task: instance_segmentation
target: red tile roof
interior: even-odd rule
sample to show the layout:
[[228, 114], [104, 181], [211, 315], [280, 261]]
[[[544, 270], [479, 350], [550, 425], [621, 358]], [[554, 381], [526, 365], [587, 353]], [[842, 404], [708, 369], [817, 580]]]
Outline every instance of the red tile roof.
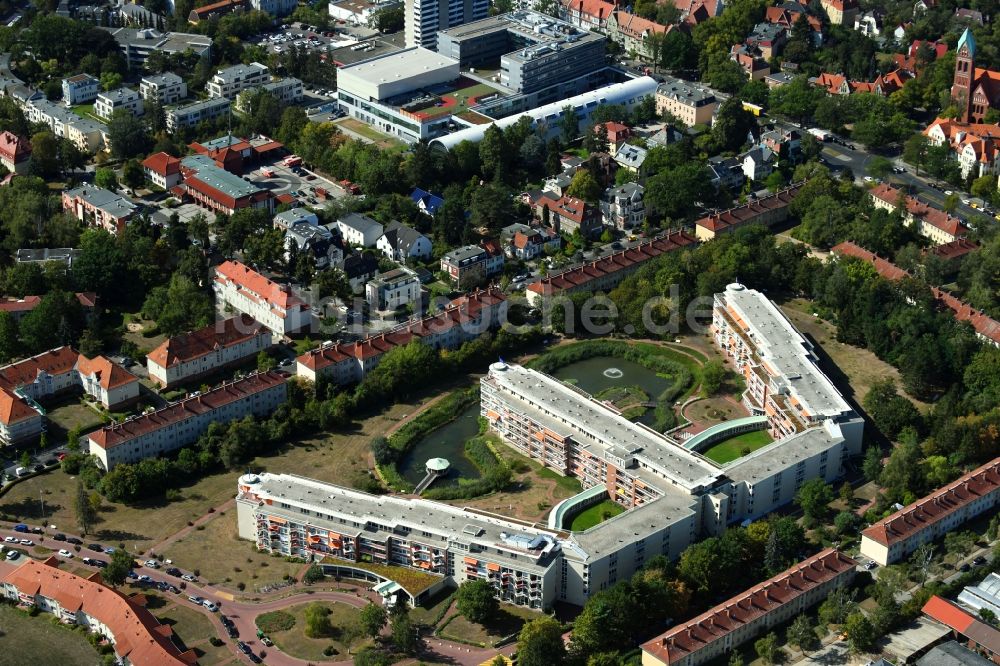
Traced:
[[14, 394], [6, 388], [0, 388], [0, 421], [5, 425], [9, 426], [15, 423], [39, 416], [41, 415], [26, 403], [21, 397]]
[[898, 267], [889, 261], [881, 258], [874, 254], [850, 241], [845, 241], [833, 247], [832, 252], [836, 255], [850, 256], [860, 259], [865, 262], [872, 264], [878, 274], [887, 279], [894, 281], [910, 276], [908, 272]]
[[945, 260], [951, 260], [960, 258], [980, 248], [978, 244], [965, 238], [959, 238], [951, 242], [941, 244], [926, 251], [930, 254], [933, 254]]
[[221, 1], [193, 9], [191, 13], [195, 14], [200, 19], [217, 12], [227, 11], [231, 11], [239, 7], [244, 6], [244, 0], [219, 0]]
[[[939, 229], [952, 236], [961, 237], [967, 235], [969, 231], [960, 218], [952, 216], [944, 211], [932, 207], [907, 194], [905, 200], [907, 212], [912, 216]], [[898, 206], [901, 197], [902, 191], [887, 183], [881, 183], [869, 191], [870, 195], [894, 207]]]
[[110, 390], [128, 384], [139, 381], [137, 376], [103, 356], [98, 356], [93, 359], [89, 359], [81, 354], [77, 363], [76, 368], [84, 377], [95, 376], [100, 386], [106, 390]]
[[[969, 322], [979, 335], [989, 340], [995, 345], [1000, 346], [1000, 322], [944, 291], [933, 286], [930, 291], [938, 303], [952, 310], [954, 316], [958, 321]], [[908, 272], [883, 259], [849, 241], [838, 244], [833, 249], [834, 253], [857, 257], [867, 262], [871, 262], [878, 273], [884, 278], [895, 281], [910, 276]]]
[[374, 357], [386, 352], [395, 347], [409, 343], [413, 339], [444, 332], [452, 327], [477, 318], [483, 307], [493, 306], [507, 299], [500, 289], [489, 289], [472, 293], [453, 300], [442, 312], [426, 317], [419, 321], [379, 335], [370, 337], [358, 342], [327, 345], [309, 351], [298, 357], [297, 361], [307, 368], [316, 372], [351, 358], [362, 360]]
[[801, 562], [772, 578], [749, 589], [693, 619], [674, 626], [670, 630], [641, 646], [642, 650], [666, 665], [678, 663], [715, 642], [721, 640], [741, 627], [777, 609], [801, 595], [844, 574], [850, 575], [857, 565], [856, 561], [836, 550], [831, 548]]
[[148, 157], [142, 162], [142, 166], [161, 176], [173, 175], [179, 173], [181, 161], [165, 152], [158, 152]]
[[33, 310], [41, 301], [41, 296], [24, 296], [22, 299], [10, 298], [0, 301], [0, 310], [13, 313], [18, 312], [27, 312]]
[[969, 613], [939, 596], [933, 595], [925, 604], [922, 608], [922, 612], [930, 617], [962, 634], [972, 623], [974, 619]]
[[169, 338], [146, 356], [156, 365], [167, 368], [210, 354], [221, 348], [226, 348], [240, 344], [259, 335], [266, 330], [263, 325], [257, 322], [250, 316], [243, 314], [219, 322], [215, 322], [203, 328]]
[[217, 280], [230, 281], [260, 298], [285, 310], [292, 309], [296, 306], [302, 306], [304, 310], [308, 308], [304, 301], [292, 294], [289, 288], [272, 281], [238, 261], [229, 260], [216, 267]]
[[37, 355], [16, 363], [0, 368], [0, 387], [12, 390], [20, 386], [33, 383], [41, 372], [51, 375], [58, 375], [68, 373], [74, 370], [79, 354], [70, 347], [64, 346]]
[[108, 425], [90, 434], [90, 441], [106, 450], [129, 442], [134, 439], [195, 415], [215, 410], [246, 396], [261, 392], [286, 382], [288, 377], [285, 373], [274, 371], [257, 373], [235, 381], [221, 385], [200, 395], [186, 398], [153, 412], [146, 413], [130, 421]]
[[642, 39], [648, 34], [666, 34], [674, 26], [666, 26], [658, 23], [624, 11], [616, 11], [614, 13], [618, 26], [619, 32], [635, 39]]
[[0, 135], [0, 154], [15, 163], [22, 161], [30, 157], [31, 151], [31, 146], [29, 142], [8, 131], [3, 131]]
[[604, 0], [570, 0], [566, 4], [566, 9], [571, 15], [577, 13], [586, 16], [591, 17], [599, 22], [604, 22], [615, 11], [616, 7], [613, 3], [607, 2]]
[[632, 248], [622, 250], [608, 256], [558, 274], [544, 278], [528, 286], [528, 290], [541, 295], [548, 295], [567, 289], [577, 289], [598, 278], [629, 268], [665, 253], [697, 244], [697, 239], [684, 231], [677, 231], [652, 239]]
[[188, 666], [198, 662], [194, 649], [182, 653], [170, 639], [172, 631], [169, 625], [162, 625], [148, 610], [138, 603], [141, 598], [129, 598], [102, 583], [99, 572], [85, 578], [58, 569], [58, 559], [53, 557], [42, 563], [29, 559], [2, 578], [3, 582], [13, 585], [21, 593], [33, 597], [37, 595], [58, 601], [63, 608], [70, 611], [81, 611], [103, 623], [115, 638], [115, 652], [136, 666]]
[[758, 218], [776, 209], [785, 208], [792, 202], [800, 189], [802, 183], [796, 183], [771, 195], [751, 201], [741, 206], [717, 213], [711, 214], [698, 220], [696, 224], [717, 234], [725, 233], [743, 225], [751, 224]]
[[888, 547], [906, 539], [947, 517], [960, 508], [988, 494], [1000, 490], [1000, 458], [997, 458], [929, 495], [909, 505], [862, 531], [862, 535], [884, 546]]

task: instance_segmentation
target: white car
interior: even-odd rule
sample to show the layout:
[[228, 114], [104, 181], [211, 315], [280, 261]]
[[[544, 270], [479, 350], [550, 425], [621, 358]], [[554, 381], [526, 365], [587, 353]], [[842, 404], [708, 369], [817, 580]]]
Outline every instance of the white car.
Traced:
[[208, 600], [203, 600], [202, 604], [205, 608], [211, 612], [217, 612], [219, 609], [218, 605], [213, 602]]
[[32, 540], [28, 539], [22, 539], [18, 542], [22, 545], [29, 546], [33, 546], [34, 542]]
[[8, 543], [17, 543], [19, 542], [18, 538], [11, 536], [6, 536], [5, 538], [4, 536], [4, 541]]
[[158, 569], [160, 566], [159, 562], [151, 559], [144, 562], [144, 566], [145, 566], [149, 568]]
[[65, 549], [60, 549], [58, 552], [59, 555], [64, 558], [73, 558], [73, 553]]
[[196, 582], [197, 579], [192, 575], [190, 574], [185, 574], [181, 577], [183, 581], [192, 582]]

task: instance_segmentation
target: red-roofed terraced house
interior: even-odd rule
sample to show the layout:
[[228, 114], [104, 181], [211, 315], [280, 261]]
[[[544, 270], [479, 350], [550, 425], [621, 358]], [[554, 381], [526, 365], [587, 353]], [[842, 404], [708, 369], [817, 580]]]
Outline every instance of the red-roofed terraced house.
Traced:
[[[967, 236], [969, 231], [961, 219], [950, 215], [944, 211], [931, 207], [908, 194], [905, 198], [906, 211], [902, 219], [907, 226], [917, 225], [917, 232], [938, 244], [948, 243]], [[881, 183], [869, 191], [874, 206], [892, 212], [896, 211], [900, 201], [902, 192], [888, 183]]]
[[800, 189], [800, 182], [766, 197], [750, 201], [746, 204], [701, 218], [696, 223], [695, 229], [698, 240], [705, 241], [713, 239], [719, 235], [730, 233], [743, 226], [754, 224], [762, 224], [766, 226], [785, 221], [789, 215], [788, 208]]
[[103, 468], [109, 471], [121, 463], [132, 463], [171, 452], [193, 443], [215, 422], [223, 424], [252, 415], [259, 418], [267, 417], [285, 401], [288, 375], [274, 371], [253, 374], [170, 404], [158, 410], [106, 426], [88, 435], [89, 453], [97, 457]]
[[206, 327], [169, 338], [147, 355], [148, 376], [162, 387], [167, 388], [206, 376], [221, 369], [250, 359], [272, 346], [273, 340], [271, 331], [249, 316], [245, 314], [212, 323]]
[[29, 559], [0, 579], [0, 590], [5, 597], [24, 607], [34, 607], [53, 614], [62, 623], [81, 626], [108, 639], [121, 663], [133, 666], [189, 666], [198, 662], [194, 650], [181, 651], [171, 639], [173, 632], [170, 626], [162, 624], [145, 608], [145, 598], [141, 595], [129, 597], [103, 584], [100, 573], [96, 572], [86, 578], [59, 569], [59, 560], [53, 556], [44, 562]]
[[636, 271], [647, 261], [665, 253], [697, 245], [699, 240], [684, 231], [671, 231], [634, 247], [625, 249], [558, 274], [548, 276], [528, 286], [526, 292], [527, 300], [532, 307], [539, 307], [544, 299], [559, 294], [569, 294], [580, 291], [607, 291], [617, 286], [623, 280]]
[[310, 307], [301, 299], [292, 293], [290, 287], [273, 282], [240, 262], [231, 260], [216, 267], [216, 274], [213, 286], [218, 304], [227, 305], [238, 312], [249, 315], [280, 337], [301, 331], [310, 325], [312, 313]]
[[405, 345], [414, 340], [437, 349], [454, 349], [499, 325], [506, 310], [506, 298], [500, 289], [491, 289], [475, 292], [452, 301], [444, 310], [413, 323], [406, 324], [390, 331], [352, 343], [325, 344], [298, 357], [296, 374], [314, 382], [321, 376], [339, 386], [359, 382], [377, 366], [383, 354], [396, 346]]
[[[980, 340], [1000, 348], [1000, 322], [990, 317], [980, 310], [974, 308], [948, 293], [936, 287], [931, 287], [931, 293], [939, 304], [950, 309], [957, 320], [970, 323]], [[895, 281], [909, 276], [906, 271], [851, 242], [847, 241], [839, 244], [832, 249], [835, 255], [852, 256], [872, 264], [876, 271], [884, 278]]]
[[857, 564], [853, 559], [831, 548], [801, 562], [772, 578], [711, 609], [698, 617], [675, 626], [665, 633], [641, 645], [643, 666], [697, 666], [728, 653], [744, 643], [795, 617], [824, 599], [834, 590], [845, 587], [854, 579]]
[[863, 530], [860, 552], [883, 566], [902, 560], [922, 544], [936, 540], [971, 519], [995, 508], [1000, 502], [1000, 458], [997, 458], [940, 489]]
[[79, 388], [100, 401], [103, 406], [110, 409], [120, 408], [135, 401], [139, 395], [139, 380], [131, 373], [102, 356], [89, 359], [68, 346], [63, 346], [0, 368], [0, 442], [7, 444], [28, 440], [41, 434], [45, 430], [44, 409], [36, 402]]

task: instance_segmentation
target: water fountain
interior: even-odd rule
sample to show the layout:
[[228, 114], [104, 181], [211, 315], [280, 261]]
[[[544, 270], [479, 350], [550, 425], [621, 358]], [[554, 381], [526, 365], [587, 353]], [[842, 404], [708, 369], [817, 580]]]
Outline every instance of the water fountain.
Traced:
[[624, 372], [618, 368], [612, 367], [604, 370], [602, 374], [606, 377], [610, 379], [620, 379], [624, 376]]

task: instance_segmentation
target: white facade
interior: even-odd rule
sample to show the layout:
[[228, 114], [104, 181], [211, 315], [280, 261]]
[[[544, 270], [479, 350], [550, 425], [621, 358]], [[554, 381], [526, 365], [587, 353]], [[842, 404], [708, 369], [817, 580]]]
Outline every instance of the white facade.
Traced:
[[68, 105], [86, 104], [95, 100], [100, 92], [100, 83], [99, 79], [88, 74], [80, 74], [72, 77], [64, 78], [62, 82], [63, 101]]
[[355, 214], [349, 214], [338, 220], [337, 227], [345, 243], [352, 246], [374, 247], [383, 234], [383, 226], [379, 223], [366, 216]]
[[283, 337], [307, 328], [312, 323], [312, 314], [308, 305], [290, 292], [289, 288], [273, 282], [238, 262], [228, 261], [216, 268], [216, 275], [213, 285], [216, 296], [216, 302], [219, 307], [230, 306], [233, 310], [248, 315], [265, 326], [278, 336]]
[[260, 373], [216, 388], [203, 394], [186, 398], [154, 412], [142, 415], [118, 424], [110, 425], [88, 434], [89, 453], [96, 456], [104, 470], [110, 470], [120, 463], [135, 463], [147, 458], [157, 457], [196, 442], [212, 423], [226, 423], [252, 415], [261, 418], [268, 416], [286, 400], [287, 377], [279, 373]]
[[235, 107], [238, 111], [247, 112], [251, 96], [258, 90], [264, 90], [271, 93], [281, 104], [285, 105], [297, 103], [302, 100], [304, 90], [302, 81], [294, 77], [289, 77], [269, 82], [251, 89], [246, 89], [236, 97]]
[[270, 71], [267, 66], [255, 62], [247, 65], [240, 64], [219, 71], [207, 82], [206, 89], [210, 98], [224, 98], [233, 100], [244, 90], [260, 87], [271, 81]]
[[647, 214], [643, 201], [644, 187], [636, 183], [627, 183], [627, 184], [609, 189], [606, 196], [607, 200], [606, 214], [604, 220], [605, 224], [621, 230], [642, 226], [646, 222]]
[[106, 145], [106, 127], [89, 118], [83, 118], [61, 105], [56, 104], [43, 98], [30, 101], [24, 108], [25, 116], [28, 121], [34, 123], [42, 123], [48, 126], [57, 137], [66, 138], [83, 152], [92, 154]]
[[[167, 388], [208, 375], [228, 366], [252, 359], [272, 346], [273, 340], [271, 331], [258, 325], [252, 320], [248, 323], [240, 316], [210, 325], [203, 329], [171, 338], [147, 356], [148, 376], [162, 387]], [[241, 326], [247, 329], [244, 335], [239, 335]], [[220, 335], [215, 335], [221, 326], [223, 330]]]
[[166, 123], [168, 131], [175, 132], [179, 129], [198, 125], [200, 122], [213, 120], [229, 113], [230, 107], [230, 101], [224, 98], [218, 98], [199, 101], [183, 106], [167, 110], [166, 115]]
[[421, 287], [419, 279], [413, 271], [405, 268], [400, 268], [377, 276], [366, 285], [366, 299], [372, 309], [386, 311], [394, 310], [419, 301], [421, 294]]
[[161, 74], [143, 77], [140, 83], [140, 94], [144, 100], [156, 100], [162, 105], [174, 104], [187, 97], [187, 86], [183, 79], [174, 73], [169, 72]]
[[489, 14], [490, 0], [405, 0], [404, 7], [405, 17], [404, 34], [407, 47], [417, 46], [435, 50], [437, 44], [437, 34], [440, 30], [487, 18]]
[[277, 18], [280, 18], [292, 13], [297, 5], [297, 0], [251, 0], [250, 4], [253, 9], [267, 13]]
[[144, 112], [143, 98], [136, 91], [126, 88], [120, 88], [115, 90], [102, 93], [98, 95], [94, 105], [94, 111], [96, 115], [104, 119], [110, 119], [114, 112], [121, 109], [126, 110], [135, 116], [141, 116]]

